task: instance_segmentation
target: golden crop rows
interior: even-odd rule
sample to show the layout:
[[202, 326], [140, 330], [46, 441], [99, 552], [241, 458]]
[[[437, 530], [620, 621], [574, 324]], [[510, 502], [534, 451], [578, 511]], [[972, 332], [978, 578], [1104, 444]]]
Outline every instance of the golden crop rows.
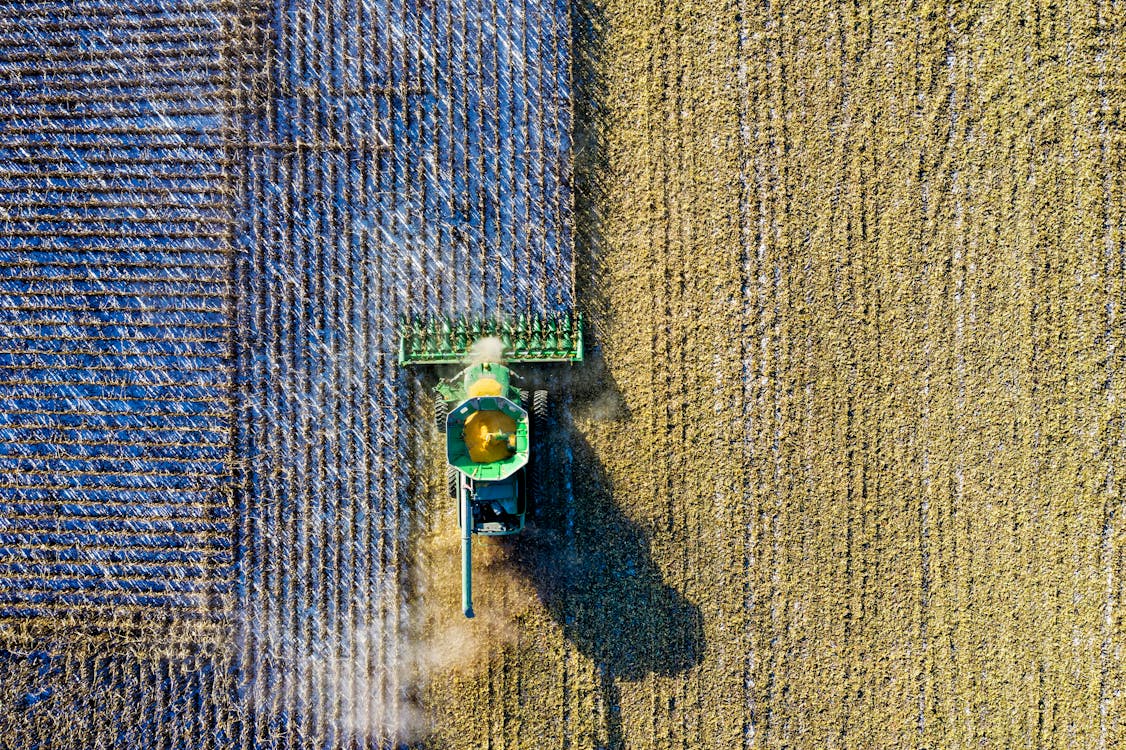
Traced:
[[[557, 485], [538, 512], [539, 529], [512, 547], [481, 545], [480, 622], [457, 624], [455, 548], [424, 543], [424, 563], [452, 572], [428, 588], [433, 654], [423, 704], [437, 728], [432, 746], [466, 748], [668, 748], [1115, 747], [1125, 741], [1122, 466], [1126, 465], [1122, 316], [1125, 303], [1126, 10], [1121, 3], [866, 4], [609, 0], [577, 8], [576, 84], [579, 293], [601, 348], [596, 385], [580, 383], [556, 430], [574, 449], [551, 453]], [[434, 528], [452, 526], [447, 505], [438, 500]]]

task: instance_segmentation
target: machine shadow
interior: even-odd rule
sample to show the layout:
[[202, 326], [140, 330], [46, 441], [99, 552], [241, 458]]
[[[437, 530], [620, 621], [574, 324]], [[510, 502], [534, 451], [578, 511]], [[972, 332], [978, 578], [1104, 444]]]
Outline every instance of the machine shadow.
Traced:
[[[647, 533], [616, 505], [611, 484], [591, 446], [576, 428], [566, 412], [554, 419], [540, 449], [550, 455], [537, 463], [536, 496], [529, 508], [528, 527], [523, 534], [504, 539], [509, 562], [533, 584], [542, 603], [562, 628], [565, 636], [602, 671], [604, 687], [617, 679], [636, 681], [652, 673], [667, 676], [683, 672], [700, 663], [706, 648], [701, 610], [666, 582], [651, 555]], [[571, 464], [570, 487], [556, 470], [562, 460]]]

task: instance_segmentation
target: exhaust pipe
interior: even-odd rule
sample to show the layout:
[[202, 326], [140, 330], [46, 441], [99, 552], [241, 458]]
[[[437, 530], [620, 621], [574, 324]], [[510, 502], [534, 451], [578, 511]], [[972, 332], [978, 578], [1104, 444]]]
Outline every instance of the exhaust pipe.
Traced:
[[462, 602], [464, 615], [468, 618], [473, 618], [474, 614], [472, 606], [472, 531], [474, 523], [472, 506], [469, 491], [463, 491], [462, 501], [463, 505], [462, 520], [463, 518], [462, 535]]

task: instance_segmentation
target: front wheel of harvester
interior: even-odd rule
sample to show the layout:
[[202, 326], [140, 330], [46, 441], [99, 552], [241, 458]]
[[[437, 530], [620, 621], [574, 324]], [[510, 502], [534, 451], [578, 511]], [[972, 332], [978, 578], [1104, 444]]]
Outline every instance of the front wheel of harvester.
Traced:
[[535, 426], [541, 430], [545, 428], [548, 419], [549, 401], [548, 391], [543, 390], [537, 390], [533, 392], [532, 407], [532, 415]]
[[441, 434], [445, 432], [448, 409], [448, 405], [442, 396], [436, 395], [434, 402], [434, 420], [437, 431]]
[[459, 482], [458, 471], [453, 466], [447, 465], [447, 487], [450, 498], [458, 498], [458, 480]]

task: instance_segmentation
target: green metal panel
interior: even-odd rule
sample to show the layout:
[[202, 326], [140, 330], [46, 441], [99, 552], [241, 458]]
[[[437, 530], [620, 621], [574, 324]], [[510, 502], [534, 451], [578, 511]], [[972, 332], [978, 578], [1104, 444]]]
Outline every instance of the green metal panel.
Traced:
[[[495, 481], [507, 478], [528, 463], [530, 439], [528, 414], [520, 406], [505, 398], [499, 397], [480, 397], [467, 399], [451, 410], [447, 418], [446, 441], [448, 463], [477, 481]], [[486, 464], [477, 463], [470, 458], [463, 434], [465, 421], [474, 411], [500, 411], [513, 419], [516, 424], [516, 438], [515, 453], [507, 459]]]

